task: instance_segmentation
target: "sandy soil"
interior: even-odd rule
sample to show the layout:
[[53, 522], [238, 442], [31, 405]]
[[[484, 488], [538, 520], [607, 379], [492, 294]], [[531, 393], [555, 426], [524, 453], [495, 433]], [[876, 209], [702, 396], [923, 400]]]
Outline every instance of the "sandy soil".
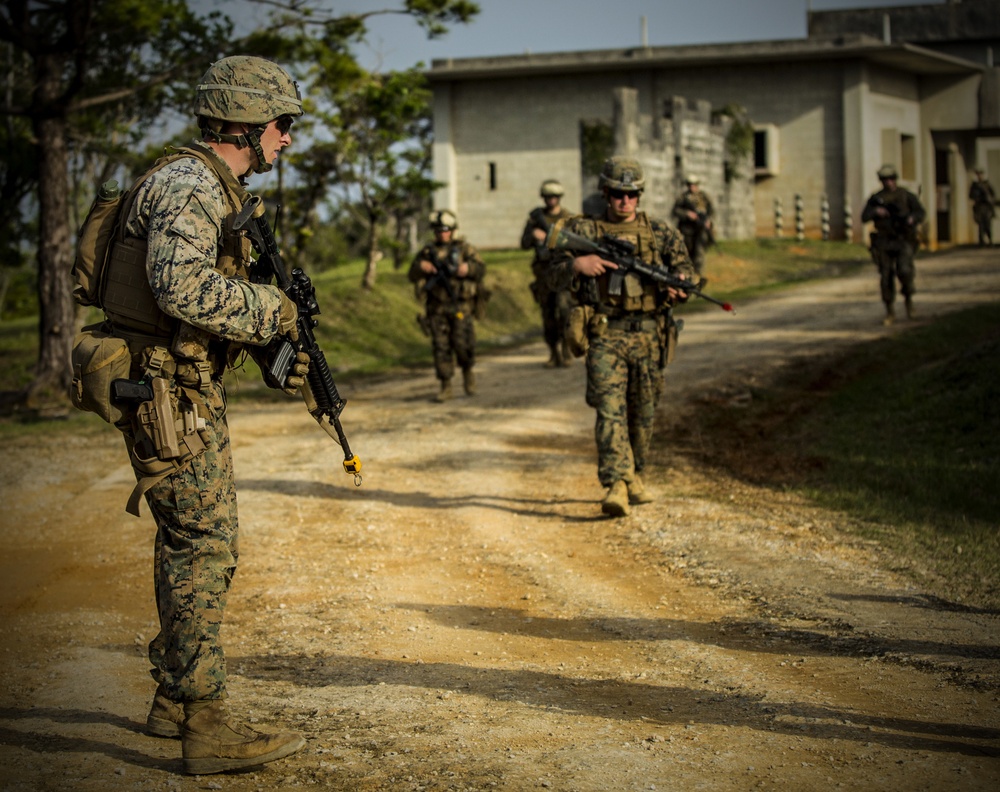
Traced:
[[[874, 544], [843, 536], [844, 515], [819, 510], [796, 497], [707, 472], [670, 448], [670, 423], [708, 394], [734, 398], [788, 364], [909, 326], [881, 327], [876, 276], [868, 271], [740, 305], [738, 314], [690, 311], [659, 416], [663, 432], [647, 482], [659, 499], [618, 521], [600, 517], [591, 410], [583, 403], [584, 366], [545, 370], [540, 343], [481, 360], [479, 395], [438, 406], [431, 371], [346, 387], [345, 429], [364, 464], [364, 484], [357, 489], [341, 468], [339, 450], [296, 403], [231, 409], [242, 522], [242, 557], [226, 621], [232, 709], [262, 728], [299, 728], [309, 741], [299, 754], [259, 769], [206, 777], [182, 776], [179, 742], [145, 736], [143, 726], [152, 690], [144, 647], [156, 631], [151, 581], [152, 521], [124, 514], [131, 476], [116, 433], [3, 444], [0, 576], [0, 790], [235, 790], [668, 790], [994, 790], [1000, 787], [1000, 614], [948, 601], [914, 587]], [[919, 323], [978, 301], [1000, 299], [1000, 269], [993, 251], [963, 250], [920, 260]]]

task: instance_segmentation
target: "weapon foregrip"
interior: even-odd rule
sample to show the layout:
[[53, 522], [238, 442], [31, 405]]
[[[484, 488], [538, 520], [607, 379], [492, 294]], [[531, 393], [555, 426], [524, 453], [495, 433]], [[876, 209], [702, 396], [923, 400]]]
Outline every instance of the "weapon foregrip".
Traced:
[[339, 394], [326, 360], [321, 350], [317, 348], [310, 352], [311, 362], [307, 376], [312, 393], [318, 408], [332, 418], [338, 418], [346, 404]]

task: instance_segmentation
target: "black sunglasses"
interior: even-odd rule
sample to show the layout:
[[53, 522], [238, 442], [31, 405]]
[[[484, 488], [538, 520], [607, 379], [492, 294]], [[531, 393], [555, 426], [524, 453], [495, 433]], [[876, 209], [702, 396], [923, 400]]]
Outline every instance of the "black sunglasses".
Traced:
[[283, 115], [275, 120], [276, 128], [282, 136], [288, 133], [294, 121], [293, 117], [289, 115]]
[[640, 194], [639, 191], [629, 191], [611, 188], [609, 188], [609, 195], [613, 198], [619, 200], [624, 198], [635, 199], [637, 200]]

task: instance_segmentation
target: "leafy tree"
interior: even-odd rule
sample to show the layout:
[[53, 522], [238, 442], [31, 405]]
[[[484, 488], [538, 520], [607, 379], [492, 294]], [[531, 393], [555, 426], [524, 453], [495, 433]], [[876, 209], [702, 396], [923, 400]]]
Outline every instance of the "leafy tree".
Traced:
[[[7, 0], [0, 4], [0, 41], [7, 45], [8, 89], [0, 100], [0, 115], [23, 122], [5, 142], [28, 147], [30, 153], [22, 162], [37, 164], [37, 171], [26, 176], [33, 186], [37, 211], [37, 251], [39, 319], [39, 352], [34, 379], [23, 398], [29, 407], [65, 398], [71, 377], [70, 357], [76, 321], [70, 280], [74, 245], [71, 231], [71, 162], [95, 174], [106, 174], [167, 107], [189, 107], [192, 84], [213, 60], [228, 54], [257, 54], [284, 62], [308, 64], [336, 90], [362, 75], [349, 47], [364, 38], [367, 19], [380, 14], [407, 14], [431, 36], [443, 35], [449, 22], [466, 22], [479, 11], [476, 4], [462, 0], [405, 0], [400, 7], [336, 17], [318, 0], [259, 0], [272, 11], [268, 24], [243, 39], [232, 39], [232, 22], [222, 13], [198, 14], [184, 0]], [[24, 229], [15, 218], [1, 216], [0, 245]], [[0, 172], [0, 190], [25, 183], [10, 170]], [[315, 195], [303, 198], [315, 206], [324, 184], [318, 183]]]
[[333, 17], [308, 0], [277, 0], [271, 26], [252, 37], [254, 47], [280, 58], [310, 65], [309, 77], [312, 112], [302, 126], [321, 138], [302, 154], [290, 153], [287, 160], [295, 167], [299, 187], [283, 197], [295, 222], [295, 249], [304, 250], [321, 205], [332, 190], [340, 196], [342, 204], [366, 225], [365, 253], [368, 263], [361, 283], [365, 289], [374, 287], [378, 260], [382, 257], [379, 232], [387, 218], [393, 218], [397, 237], [390, 245], [398, 257], [407, 222], [426, 205], [436, 184], [428, 178], [431, 147], [430, 92], [419, 68], [402, 72], [368, 73], [361, 69], [350, 52], [350, 46], [365, 39], [368, 19], [383, 14], [405, 14], [413, 17], [431, 38], [447, 33], [447, 23], [466, 23], [479, 12], [478, 4], [464, 0], [406, 0], [402, 8]]
[[337, 190], [364, 223], [367, 233], [365, 249], [367, 264], [361, 285], [368, 290], [375, 285], [377, 264], [382, 256], [379, 243], [379, 230], [392, 211], [404, 215], [418, 205], [421, 197], [429, 195], [435, 185], [425, 174], [430, 135], [429, 93], [423, 74], [415, 70], [367, 75], [334, 98], [335, 109], [328, 119], [339, 155], [335, 173]]
[[208, 66], [231, 35], [231, 24], [215, 13], [199, 18], [180, 0], [7, 0], [0, 8], [0, 39], [10, 46], [13, 81], [0, 110], [5, 115], [25, 121], [30, 128], [31, 160], [37, 164], [36, 182], [38, 229], [39, 354], [34, 379], [24, 398], [29, 407], [65, 398], [71, 380], [70, 354], [75, 331], [75, 308], [71, 295], [73, 244], [71, 229], [69, 162], [95, 140], [105, 146], [130, 120], [155, 117], [173, 97], [173, 91]]

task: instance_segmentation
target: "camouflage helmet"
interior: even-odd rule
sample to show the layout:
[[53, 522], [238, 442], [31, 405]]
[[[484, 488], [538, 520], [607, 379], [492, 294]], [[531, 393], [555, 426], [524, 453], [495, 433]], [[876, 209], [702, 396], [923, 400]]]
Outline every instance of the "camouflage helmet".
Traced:
[[449, 210], [444, 209], [432, 212], [429, 216], [430, 225], [434, 230], [443, 229], [453, 230], [457, 228], [457, 216]]
[[645, 182], [642, 167], [637, 160], [627, 157], [616, 156], [606, 160], [602, 168], [599, 180], [599, 188], [608, 188], [642, 192]]
[[696, 184], [700, 184], [700, 177], [696, 174], [692, 173], [688, 173], [685, 177], [685, 184], [692, 185]]
[[[196, 89], [194, 108], [204, 139], [216, 142], [230, 143], [240, 148], [251, 147], [256, 155], [256, 163], [252, 166], [253, 172], [262, 173], [271, 170], [272, 164], [267, 161], [260, 144], [261, 137], [268, 123], [281, 117], [294, 117], [302, 115], [303, 109], [298, 87], [285, 70], [273, 62], [255, 56], [232, 56], [213, 63], [202, 77]], [[221, 131], [227, 122], [247, 124], [252, 128], [243, 134], [232, 134]]]
[[556, 180], [550, 179], [542, 182], [540, 189], [540, 196], [544, 198], [552, 196], [561, 197], [564, 193], [564, 189], [560, 182]]
[[271, 61], [255, 56], [231, 56], [212, 63], [197, 85], [194, 106], [195, 116], [261, 126], [283, 115], [300, 116], [303, 112], [301, 97], [297, 85], [285, 70]]
[[891, 179], [898, 179], [898, 173], [896, 167], [891, 164], [884, 164], [878, 171], [877, 175], [880, 180]]

